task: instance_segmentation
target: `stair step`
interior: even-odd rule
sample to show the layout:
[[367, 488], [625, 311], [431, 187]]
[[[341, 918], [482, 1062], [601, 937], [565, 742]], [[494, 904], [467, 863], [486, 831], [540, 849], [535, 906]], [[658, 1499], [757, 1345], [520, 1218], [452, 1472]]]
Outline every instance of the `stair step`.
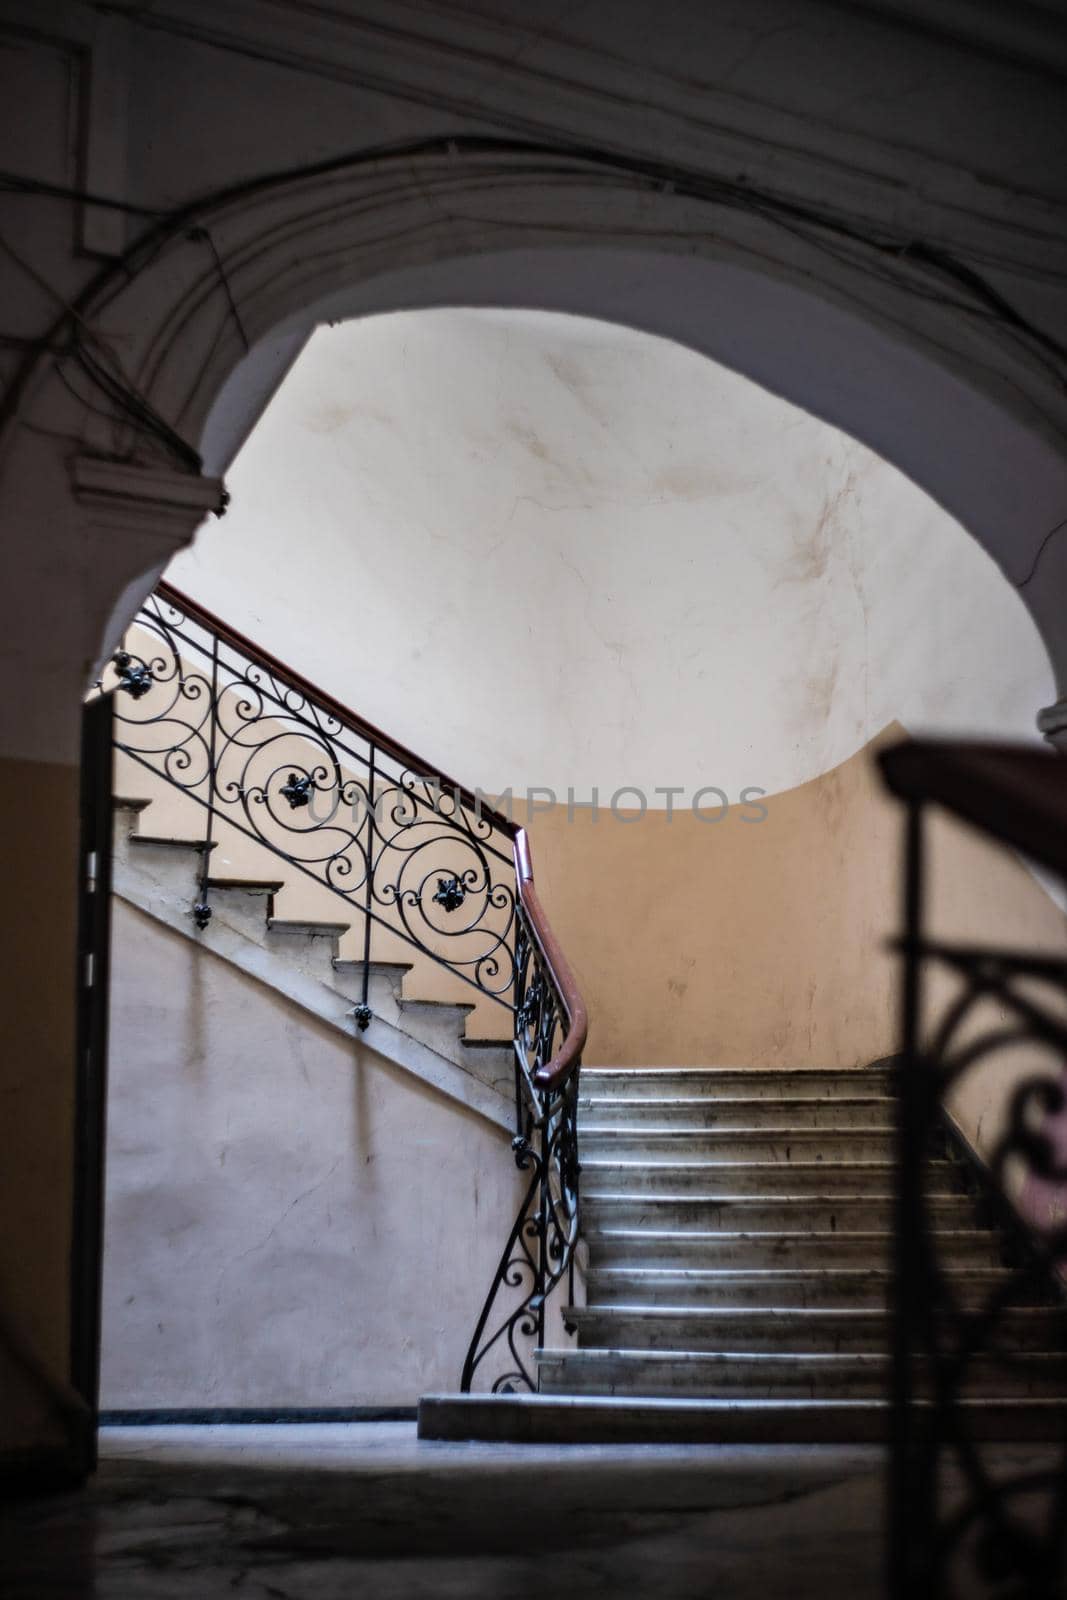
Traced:
[[[559, 1395], [624, 1394], [637, 1396], [680, 1395], [722, 1398], [732, 1396], [754, 1399], [877, 1399], [886, 1395], [889, 1379], [889, 1362], [883, 1354], [806, 1354], [789, 1351], [769, 1354], [732, 1350], [707, 1351], [675, 1350], [591, 1349], [587, 1350], [535, 1352], [542, 1392]], [[988, 1355], [975, 1356], [969, 1367], [964, 1392], [971, 1397], [1059, 1399], [1067, 1381], [1067, 1356], [1059, 1352], [1021, 1352], [1013, 1357], [1010, 1371]]]
[[[857, 1197], [892, 1195], [895, 1185], [895, 1165], [890, 1161], [744, 1160], [722, 1160], [608, 1159], [585, 1156], [581, 1135], [579, 1145], [583, 1195], [591, 1199], [610, 1193], [629, 1197], [706, 1195], [815, 1196], [846, 1195]], [[927, 1164], [928, 1193], [939, 1196], [959, 1194], [963, 1180], [962, 1168], [949, 1161], [932, 1161]]]
[[[368, 1004], [375, 1013], [385, 1009], [390, 1022], [399, 1016], [403, 979], [412, 970], [411, 963], [372, 961], [366, 964], [366, 984]], [[364, 997], [365, 963], [361, 960], [351, 960], [334, 957], [331, 962], [334, 987], [355, 1004], [361, 1004]]]
[[581, 1075], [582, 1092], [601, 1098], [624, 1098], [653, 1097], [778, 1099], [852, 1097], [859, 1095], [890, 1095], [890, 1071], [871, 1067], [847, 1069], [754, 1069], [711, 1067], [665, 1067], [651, 1068], [583, 1067]]
[[[659, 1351], [728, 1351], [774, 1355], [784, 1351], [797, 1354], [887, 1353], [890, 1341], [890, 1324], [885, 1308], [845, 1308], [644, 1306], [625, 1305], [571, 1307], [564, 1312], [564, 1323], [576, 1326], [580, 1347]], [[1022, 1307], [1003, 1311], [997, 1330], [1008, 1338], [1014, 1351], [1055, 1351], [1063, 1346], [1064, 1310], [1051, 1307]]]
[[[804, 1308], [853, 1307], [884, 1311], [890, 1301], [894, 1276], [888, 1266], [837, 1267], [836, 1252], [823, 1249], [824, 1259], [834, 1260], [834, 1266], [793, 1269], [776, 1267], [746, 1268], [673, 1267], [632, 1265], [590, 1268], [584, 1276], [588, 1303], [601, 1306], [632, 1305], [673, 1307]], [[1006, 1268], [954, 1267], [944, 1272], [956, 1303], [970, 1307], [979, 1305], [1008, 1282], [1011, 1275]]]
[[892, 1131], [895, 1101], [889, 1096], [867, 1095], [785, 1098], [751, 1098], [743, 1095], [711, 1098], [690, 1095], [630, 1094], [606, 1095], [581, 1091], [578, 1104], [579, 1121], [584, 1133], [594, 1128], [636, 1130], [647, 1127], [691, 1130], [781, 1128], [793, 1130], [862, 1128], [869, 1131]]
[[267, 924], [267, 930], [270, 934], [287, 938], [338, 939], [351, 928], [351, 923], [335, 921], [282, 919], [270, 917]]
[[[891, 1194], [765, 1195], [731, 1193], [663, 1195], [604, 1192], [583, 1193], [583, 1232], [587, 1235], [603, 1227], [678, 1230], [691, 1229], [706, 1232], [818, 1232], [832, 1236], [841, 1233], [887, 1232], [892, 1224], [894, 1200]], [[963, 1229], [974, 1225], [974, 1207], [967, 1195], [933, 1197], [927, 1206], [935, 1226]]]
[[461, 1002], [450, 1000], [431, 1000], [406, 998], [401, 1001], [402, 1010], [412, 1015], [421, 1015], [429, 1017], [448, 1011], [466, 1016], [475, 1010], [475, 1004], [471, 1002]]
[[[413, 962], [402, 962], [371, 960], [367, 965], [372, 975], [395, 976], [401, 977], [413, 970]], [[339, 978], [361, 980], [365, 964], [362, 959], [344, 959], [334, 958], [332, 965]]]
[[217, 841], [208, 842], [204, 839], [146, 834], [139, 832], [132, 832], [129, 836], [129, 845], [137, 847], [138, 851], [149, 849], [164, 849], [170, 851], [188, 851], [204, 853], [216, 848]]
[[[626, 1396], [559, 1396], [544, 1394], [428, 1395], [419, 1402], [418, 1433], [420, 1439], [548, 1444], [672, 1444], [677, 1445], [874, 1443], [886, 1440], [891, 1410], [884, 1399], [860, 1400], [649, 1399]], [[1061, 1441], [1067, 1428], [1067, 1402], [1061, 1400], [1005, 1399], [961, 1400], [959, 1404], [967, 1436], [976, 1440]]]
[[[603, 1219], [583, 1208], [583, 1232], [592, 1268], [668, 1268], [726, 1269], [749, 1272], [783, 1267], [796, 1270], [824, 1268], [829, 1260], [837, 1268], [888, 1268], [893, 1244], [886, 1210], [880, 1227], [845, 1227], [832, 1231], [802, 1226], [811, 1219], [806, 1210], [791, 1219], [792, 1226], [782, 1229], [780, 1209], [770, 1227], [757, 1227], [743, 1211], [724, 1218], [722, 1226], [712, 1231], [695, 1224], [683, 1230], [653, 1223], [637, 1226], [610, 1212]], [[1002, 1245], [998, 1235], [958, 1225], [939, 1229], [937, 1236], [939, 1258], [964, 1269], [1000, 1270]], [[742, 1219], [750, 1224], [741, 1230], [735, 1226]]]
[[724, 1158], [756, 1162], [802, 1163], [814, 1160], [829, 1163], [879, 1162], [891, 1166], [893, 1135], [890, 1130], [802, 1128], [783, 1126], [697, 1129], [651, 1126], [625, 1129], [582, 1120], [579, 1113], [580, 1153], [583, 1166], [591, 1160], [690, 1160]]
[[210, 891], [237, 892], [258, 896], [269, 896], [279, 893], [284, 887], [283, 881], [262, 879], [223, 877], [208, 877], [207, 886]]

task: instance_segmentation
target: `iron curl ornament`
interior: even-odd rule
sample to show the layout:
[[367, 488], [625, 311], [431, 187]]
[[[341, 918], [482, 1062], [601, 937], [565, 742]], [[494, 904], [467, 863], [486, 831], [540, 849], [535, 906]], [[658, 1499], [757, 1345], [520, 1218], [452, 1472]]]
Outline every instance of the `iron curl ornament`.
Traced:
[[[140, 609], [100, 686], [115, 691], [115, 743], [125, 754], [197, 803], [204, 813], [203, 871], [192, 913], [197, 928], [206, 930], [211, 920], [210, 852], [220, 819], [344, 901], [366, 928], [364, 962], [369, 969], [373, 928], [384, 929], [491, 1000], [511, 1009], [515, 982], [515, 881], [511, 826], [486, 805], [421, 764], [357, 717], [344, 711], [182, 596], [162, 586]], [[366, 1027], [367, 994], [359, 1022]]]
[[[889, 1593], [896, 1600], [1060, 1600], [1067, 1594], [1067, 955], [930, 938], [924, 930], [925, 806], [934, 803], [1067, 878], [1067, 763], [1025, 747], [944, 746], [909, 741], [880, 758], [889, 787], [907, 804], [902, 986], [903, 1048], [897, 1071], [897, 1187], [894, 1223], [895, 1279], [891, 1347]], [[977, 1204], [1004, 1240], [1004, 1258], [987, 1292], [949, 1269], [948, 1248], [930, 1215], [926, 1165], [946, 1138], [964, 1157]], [[975, 1103], [978, 1088], [997, 1109], [997, 1135], [978, 1158], [955, 1118], [959, 1107]]]

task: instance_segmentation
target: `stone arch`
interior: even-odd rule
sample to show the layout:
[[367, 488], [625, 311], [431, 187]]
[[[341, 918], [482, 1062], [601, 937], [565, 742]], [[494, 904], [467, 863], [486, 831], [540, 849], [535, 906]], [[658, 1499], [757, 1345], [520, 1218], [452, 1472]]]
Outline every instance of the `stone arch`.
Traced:
[[1057, 423], [1065, 401], [1032, 336], [955, 279], [950, 264], [894, 254], [885, 224], [866, 240], [834, 234], [832, 221], [728, 183], [689, 186], [603, 156], [471, 139], [378, 154], [232, 190], [148, 233], [119, 266], [107, 269], [75, 308], [81, 327], [118, 360], [143, 412], [109, 409], [83, 378], [66, 387], [52, 357], [42, 357], [14, 394], [21, 429], [7, 427], [4, 498], [29, 539], [45, 519], [59, 541], [97, 532], [85, 570], [83, 663], [99, 655], [168, 559], [218, 500], [221, 475], [310, 329], [319, 321], [430, 304], [512, 305], [597, 315], [685, 342], [854, 435], [898, 466], [961, 521], [1024, 592], [1062, 683], [1067, 673], [1067, 625], [1056, 599], [1067, 572], [1067, 552], [1048, 536], [1067, 506], [1067, 461]]

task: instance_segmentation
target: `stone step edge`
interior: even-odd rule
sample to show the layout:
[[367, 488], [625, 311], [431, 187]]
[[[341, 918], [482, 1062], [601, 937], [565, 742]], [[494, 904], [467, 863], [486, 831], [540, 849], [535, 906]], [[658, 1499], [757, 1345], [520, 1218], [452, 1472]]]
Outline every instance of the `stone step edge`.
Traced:
[[[654, 1207], [682, 1204], [753, 1206], [758, 1204], [790, 1207], [811, 1206], [819, 1203], [836, 1206], [846, 1203], [860, 1204], [893, 1203], [896, 1198], [891, 1191], [877, 1191], [868, 1193], [836, 1192], [825, 1194], [814, 1191], [810, 1193], [709, 1193], [684, 1191], [671, 1195], [658, 1194], [640, 1190], [622, 1192], [613, 1190], [602, 1192], [583, 1192], [582, 1201], [602, 1205], [606, 1202], [631, 1205], [637, 1203]], [[971, 1197], [963, 1193], [926, 1196], [925, 1209], [935, 1209], [949, 1205], [958, 1209], [974, 1206]], [[833, 1230], [819, 1230], [829, 1235]]]
[[[892, 1413], [888, 1401], [839, 1399], [725, 1400], [599, 1396], [431, 1394], [420, 1398], [417, 1429], [419, 1439], [566, 1445], [680, 1444], [718, 1446], [731, 1443], [885, 1444]], [[1018, 1441], [1062, 1440], [1067, 1421], [1067, 1402], [1022, 1398], [1015, 1400], [960, 1400], [957, 1404], [971, 1438], [987, 1440]], [[931, 1409], [927, 1402], [917, 1401], [914, 1409], [926, 1415]]]
[[808, 1096], [776, 1097], [771, 1099], [741, 1095], [710, 1100], [699, 1096], [616, 1096], [589, 1094], [579, 1090], [579, 1107], [648, 1107], [657, 1106], [714, 1108], [740, 1106], [797, 1106], [809, 1108], [813, 1105], [841, 1106], [860, 1105], [895, 1106], [897, 1102], [892, 1095], [866, 1094], [845, 1097], [833, 1096], [823, 1101]]
[[766, 1080], [791, 1076], [814, 1079], [819, 1076], [855, 1076], [858, 1081], [880, 1077], [888, 1077], [892, 1067], [878, 1064], [853, 1067], [805, 1067], [801, 1066], [757, 1067], [714, 1065], [669, 1064], [650, 1066], [617, 1066], [598, 1064], [582, 1066], [582, 1079], [611, 1076], [622, 1077], [654, 1077], [659, 1074], [732, 1077]]
[[[613, 1158], [595, 1156], [581, 1160], [581, 1170], [593, 1173], [604, 1171], [667, 1173], [688, 1172], [752, 1171], [775, 1170], [827, 1171], [887, 1175], [895, 1174], [898, 1169], [896, 1162], [876, 1160], [825, 1160], [789, 1162], [767, 1160], [733, 1161], [712, 1158], [685, 1160], [649, 1160], [623, 1157]], [[967, 1170], [952, 1160], [934, 1159], [924, 1163], [924, 1171], [933, 1171], [938, 1174], [962, 1173]], [[579, 1131], [579, 1147], [582, 1135]]]
[[[563, 1367], [574, 1364], [591, 1368], [617, 1363], [634, 1367], [659, 1363], [680, 1368], [702, 1364], [749, 1366], [754, 1371], [782, 1362], [802, 1368], [846, 1371], [850, 1368], [890, 1369], [889, 1351], [823, 1352], [784, 1350], [778, 1351], [700, 1350], [622, 1346], [618, 1347], [593, 1346], [568, 1350], [534, 1350], [534, 1362], [539, 1367]], [[1062, 1350], [1012, 1350], [1011, 1355], [1012, 1371], [1067, 1364], [1067, 1357]], [[984, 1362], [1007, 1372], [1003, 1358], [991, 1352], [981, 1351], [971, 1358], [970, 1371], [975, 1363]]]
[[[616, 1303], [587, 1302], [582, 1305], [565, 1306], [562, 1311], [564, 1322], [580, 1322], [607, 1317], [623, 1319], [640, 1317], [655, 1321], [664, 1321], [683, 1318], [698, 1323], [712, 1323], [718, 1320], [737, 1323], [757, 1322], [762, 1319], [812, 1323], [860, 1323], [874, 1320], [884, 1322], [888, 1314], [885, 1308], [872, 1307], [698, 1306], [620, 1302]], [[1053, 1305], [1006, 1306], [1000, 1314], [1003, 1318], [1063, 1321], [1064, 1308]]]
[[[587, 1268], [585, 1275], [586, 1283], [603, 1280], [636, 1279], [660, 1286], [671, 1284], [715, 1284], [816, 1283], [844, 1281], [892, 1285], [895, 1270], [889, 1266], [778, 1267], [774, 1266], [745, 1268], [723, 1267], [692, 1268], [613, 1265]], [[950, 1265], [940, 1268], [947, 1277], [986, 1283], [1003, 1282], [1013, 1273], [1008, 1267], [977, 1267]]]
[[[679, 1127], [675, 1125], [640, 1124], [629, 1126], [579, 1122], [580, 1138], [623, 1138], [631, 1140], [658, 1139], [716, 1139], [746, 1141], [790, 1140], [808, 1144], [831, 1137], [845, 1139], [882, 1138], [891, 1139], [896, 1131], [891, 1126], [803, 1127], [788, 1124], [770, 1126], [746, 1125], [731, 1127]], [[781, 1102], [763, 1102], [778, 1107]]]
[[[658, 1241], [663, 1244], [699, 1240], [709, 1243], [727, 1240], [743, 1240], [763, 1243], [768, 1241], [811, 1242], [846, 1239], [868, 1243], [881, 1242], [888, 1250], [895, 1237], [890, 1229], [867, 1229], [845, 1230], [817, 1229], [782, 1231], [775, 1229], [735, 1230], [731, 1231], [670, 1229], [631, 1227], [607, 1227], [583, 1228], [583, 1236], [622, 1241]], [[998, 1243], [995, 1235], [986, 1235], [983, 1230], [969, 1229], [941, 1230], [938, 1240], [986, 1238], [993, 1244]]]

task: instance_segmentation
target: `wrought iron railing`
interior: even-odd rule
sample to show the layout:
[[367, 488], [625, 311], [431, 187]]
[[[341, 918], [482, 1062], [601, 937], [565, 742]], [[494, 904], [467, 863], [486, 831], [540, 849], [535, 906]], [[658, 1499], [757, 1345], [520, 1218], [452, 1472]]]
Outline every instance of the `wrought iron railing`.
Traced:
[[528, 1348], [544, 1346], [547, 1307], [555, 1287], [565, 1282], [573, 1303], [575, 1255], [579, 1223], [579, 1179], [577, 1120], [579, 1066], [587, 1025], [584, 1003], [541, 908], [534, 885], [527, 836], [521, 831], [516, 839], [516, 869], [519, 888], [515, 966], [516, 1132], [512, 1145], [518, 1167], [531, 1176], [492, 1281], [462, 1368], [461, 1391], [468, 1392], [478, 1378], [495, 1393], [538, 1389], [538, 1376], [527, 1359]]
[[[202, 932], [213, 919], [211, 855], [222, 822], [343, 901], [362, 936], [363, 997], [353, 1016], [362, 1030], [372, 1023], [369, 983], [378, 938], [413, 950], [511, 1014], [515, 1056], [515, 1160], [531, 1179], [480, 1316], [461, 1380], [466, 1391], [477, 1373], [496, 1389], [537, 1385], [527, 1346], [544, 1343], [547, 1297], [565, 1277], [571, 1280], [578, 1227], [577, 1086], [587, 1024], [584, 1003], [535, 891], [527, 833], [480, 793], [452, 780], [172, 586], [162, 583], [137, 613], [100, 686], [114, 693], [115, 745], [124, 755], [197, 804], [203, 819], [200, 880], [189, 914]], [[489, 1380], [495, 1361], [505, 1352], [502, 1371]]]
[[[1067, 1251], [1067, 961], [1053, 954], [966, 945], [929, 937], [924, 928], [925, 807], [935, 804], [1067, 879], [1067, 762], [1028, 747], [958, 746], [909, 742], [880, 758], [888, 786], [908, 806], [903, 969], [903, 1053], [898, 1074], [898, 1174], [894, 1238], [889, 1559], [893, 1600], [983, 1596], [1062, 1600], [1067, 1588], [1067, 1320], [1063, 1299]], [[928, 1205], [926, 1165], [945, 1129], [959, 1137], [950, 1108], [991, 1065], [1002, 1078], [1001, 1132], [983, 1158], [969, 1162], [991, 1219], [1004, 1226], [1009, 1254], [993, 1290], [976, 1303], [970, 1286], [948, 1271]], [[1053, 1348], [1036, 1364], [1019, 1345], [1017, 1307], [1045, 1306], [1043, 1326]], [[1002, 1415], [976, 1397], [972, 1379], [981, 1366], [1004, 1379], [1004, 1393], [1036, 1392], [1032, 1403], [1015, 1401]], [[1025, 1461], [1004, 1450], [1011, 1437], [1032, 1440]], [[1046, 1188], [1046, 1202], [1039, 1211], [1025, 1202], [1035, 1183]], [[950, 991], [937, 999], [933, 980]]]

